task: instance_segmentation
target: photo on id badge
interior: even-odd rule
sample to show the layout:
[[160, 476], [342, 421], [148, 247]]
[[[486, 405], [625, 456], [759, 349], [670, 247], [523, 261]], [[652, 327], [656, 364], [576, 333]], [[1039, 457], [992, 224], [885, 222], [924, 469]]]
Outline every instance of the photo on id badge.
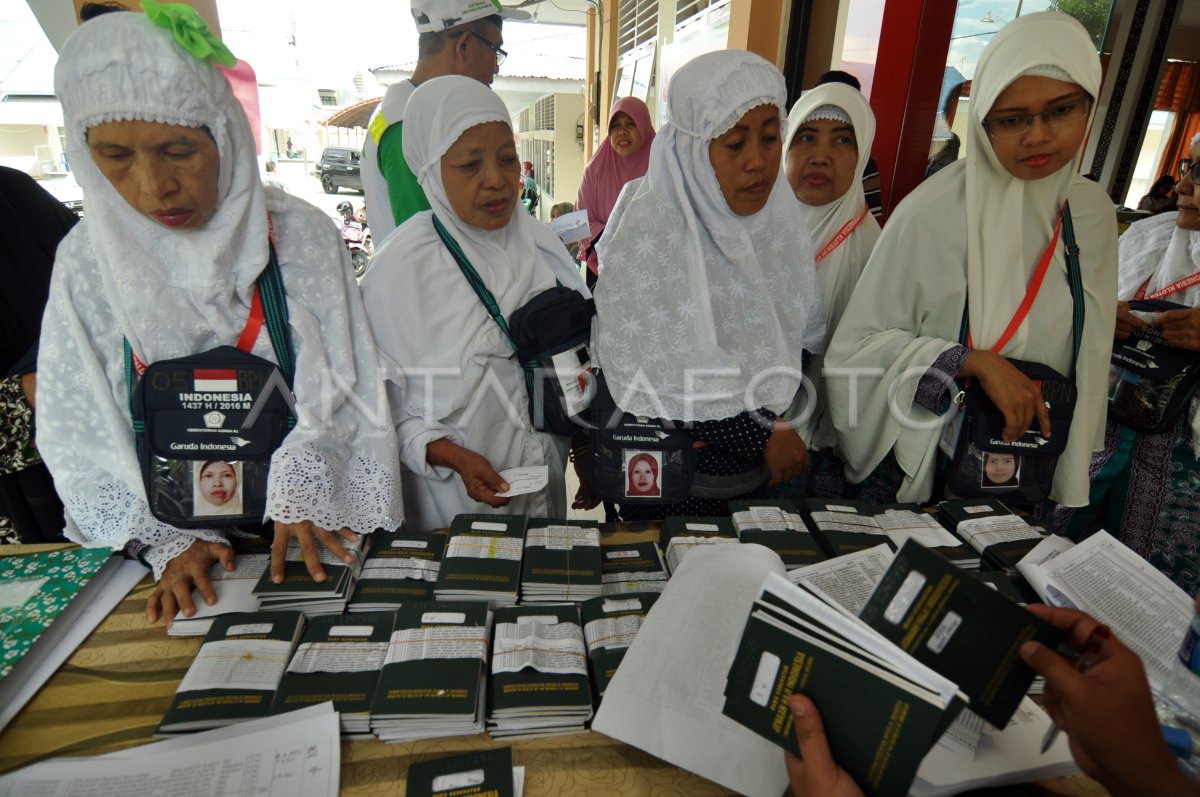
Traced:
[[1018, 487], [1022, 457], [1010, 453], [994, 452], [982, 452], [975, 450], [980, 459], [980, 486], [984, 489], [1001, 489]]
[[207, 516], [234, 516], [243, 514], [242, 487], [242, 465], [241, 461], [208, 460], [193, 462], [193, 515], [198, 517]]
[[661, 471], [661, 452], [653, 451], [638, 451], [624, 450], [624, 462], [627, 481], [625, 497], [657, 497], [661, 495], [661, 486], [659, 482]]

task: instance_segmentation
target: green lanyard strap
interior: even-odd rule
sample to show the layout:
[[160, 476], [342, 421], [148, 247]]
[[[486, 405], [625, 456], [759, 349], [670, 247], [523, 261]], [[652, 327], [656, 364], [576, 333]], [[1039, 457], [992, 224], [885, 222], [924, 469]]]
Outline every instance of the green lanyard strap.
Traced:
[[432, 217], [435, 230], [455, 260], [464, 276], [493, 320], [500, 328], [506, 339], [515, 352], [518, 347], [511, 334], [507, 323], [496, 300], [468, 259], [457, 242], [444, 227], [435, 213]]

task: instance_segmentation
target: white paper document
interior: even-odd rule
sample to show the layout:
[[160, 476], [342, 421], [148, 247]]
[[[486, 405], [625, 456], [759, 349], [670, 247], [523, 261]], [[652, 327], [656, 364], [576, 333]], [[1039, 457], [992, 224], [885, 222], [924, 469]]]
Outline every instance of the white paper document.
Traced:
[[785, 574], [783, 564], [774, 553], [758, 545], [703, 546], [691, 552], [649, 614], [608, 687], [592, 728], [750, 797], [780, 797], [788, 783], [783, 752], [772, 743], [722, 714], [726, 679], [750, 609], [768, 573]]
[[334, 797], [338, 794], [340, 766], [340, 735], [338, 719], [329, 702], [314, 707], [142, 747], [102, 757], [49, 760], [0, 777], [0, 797], [91, 795], [98, 797], [133, 797], [137, 795], [169, 795], [173, 797]]
[[586, 209], [563, 214], [549, 223], [550, 229], [557, 234], [564, 244], [569, 244], [582, 240], [590, 235], [588, 215]]
[[860, 612], [877, 584], [892, 562], [894, 555], [886, 544], [880, 545], [789, 571], [788, 578], [794, 583], [802, 583], [835, 601], [855, 615]]
[[1047, 598], [1045, 566], [1057, 556], [1074, 547], [1074, 543], [1065, 537], [1054, 535], [1048, 535], [1024, 556], [1016, 565], [1017, 570], [1026, 580], [1043, 602], [1049, 602]]
[[534, 466], [510, 468], [499, 473], [500, 478], [510, 486], [506, 492], [497, 493], [497, 497], [512, 497], [542, 491], [548, 484], [548, 466]]

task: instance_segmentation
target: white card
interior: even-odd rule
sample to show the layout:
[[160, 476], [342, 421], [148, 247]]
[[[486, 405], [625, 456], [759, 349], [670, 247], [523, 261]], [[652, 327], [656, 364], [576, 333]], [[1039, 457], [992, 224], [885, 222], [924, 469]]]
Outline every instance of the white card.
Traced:
[[564, 244], [570, 244], [590, 236], [590, 230], [587, 212], [585, 209], [564, 214], [550, 222], [550, 229], [558, 235]]
[[509, 485], [509, 490], [502, 493], [497, 493], [498, 497], [512, 497], [542, 491], [548, 484], [548, 466], [535, 466], [511, 468], [499, 473], [500, 477]]

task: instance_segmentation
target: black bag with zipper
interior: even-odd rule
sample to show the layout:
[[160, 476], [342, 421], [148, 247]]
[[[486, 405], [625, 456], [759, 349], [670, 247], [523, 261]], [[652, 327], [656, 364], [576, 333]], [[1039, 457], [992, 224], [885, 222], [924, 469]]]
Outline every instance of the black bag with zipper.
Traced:
[[[1162, 433], [1170, 430], [1186, 410], [1200, 385], [1200, 352], [1170, 346], [1155, 326], [1135, 330], [1128, 340], [1114, 343], [1111, 362], [1108, 413], [1113, 420], [1136, 431], [1147, 433]], [[1159, 299], [1129, 301], [1131, 309], [1136, 311], [1159, 312], [1176, 309], [1188, 309], [1183, 305]]]

